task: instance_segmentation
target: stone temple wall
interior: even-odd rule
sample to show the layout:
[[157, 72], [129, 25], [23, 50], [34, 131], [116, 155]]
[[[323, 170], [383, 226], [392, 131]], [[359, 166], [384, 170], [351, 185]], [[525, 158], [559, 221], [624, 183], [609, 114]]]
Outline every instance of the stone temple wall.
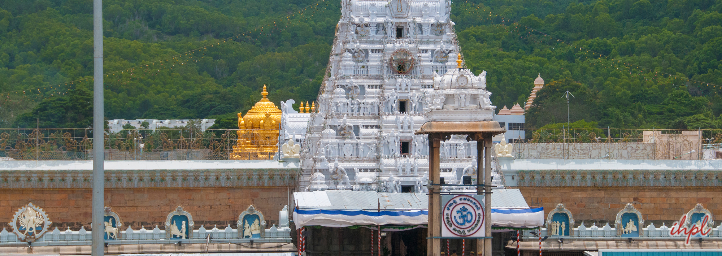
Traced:
[[[239, 215], [251, 205], [262, 212], [269, 227], [278, 223], [278, 215], [285, 205], [292, 207], [290, 198], [296, 187], [297, 161], [230, 161], [226, 160], [200, 161], [162, 161], [145, 160], [141, 161], [105, 161], [105, 205], [118, 214], [124, 229], [130, 227], [137, 230], [143, 226], [147, 229], [153, 229], [157, 224], [162, 230], [168, 214], [180, 206], [192, 215], [196, 229], [203, 225], [211, 230], [215, 224], [219, 228], [225, 228], [229, 224], [235, 228]], [[10, 231], [8, 224], [18, 209], [30, 203], [44, 210], [52, 223], [51, 228], [79, 230], [82, 226], [89, 230], [92, 217], [92, 161], [7, 161], [0, 164], [0, 224]]]
[[[220, 228], [229, 225], [235, 228], [240, 213], [252, 205], [263, 213], [269, 228], [274, 224], [278, 225], [278, 213], [286, 204], [291, 208], [289, 196], [293, 193], [295, 186], [275, 186], [273, 187], [223, 187], [191, 188], [106, 188], [105, 193], [105, 205], [112, 207], [122, 220], [124, 229], [129, 226], [137, 230], [143, 226], [147, 229], [151, 229], [157, 225], [162, 229], [168, 213], [173, 211], [180, 205], [193, 216], [196, 229], [202, 225], [211, 229], [215, 224]], [[52, 228], [57, 227], [61, 230], [70, 229], [77, 230], [84, 226], [87, 231], [91, 228], [91, 188], [69, 189], [50, 189], [26, 188], [24, 189], [0, 189], [0, 229], [11, 230], [8, 224], [17, 210], [30, 202], [45, 210], [52, 222]]]
[[642, 214], [646, 226], [650, 221], [656, 225], [663, 223], [669, 226], [676, 221], [699, 203], [711, 212], [716, 222], [722, 215], [722, 187], [613, 187], [528, 187], [518, 187], [531, 207], [543, 206], [546, 213], [554, 209], [559, 203], [563, 203], [566, 209], [570, 211], [576, 221], [577, 225], [582, 221], [588, 226], [595, 222], [599, 226], [609, 223], [613, 225], [617, 213], [624, 208], [627, 203], [632, 203]]

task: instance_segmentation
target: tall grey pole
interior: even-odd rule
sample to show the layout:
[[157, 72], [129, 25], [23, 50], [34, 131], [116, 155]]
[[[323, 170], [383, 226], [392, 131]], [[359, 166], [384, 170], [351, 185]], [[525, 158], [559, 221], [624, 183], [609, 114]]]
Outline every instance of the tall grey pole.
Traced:
[[93, 0], [94, 45], [94, 77], [93, 136], [93, 175], [92, 198], [92, 256], [100, 256], [104, 255], [104, 228], [103, 224], [104, 218], [104, 97], [103, 88], [103, 39], [102, 16], [102, 0]]
[[492, 256], [492, 230], [491, 232], [492, 224], [491, 211], [492, 207], [491, 200], [491, 195], [492, 191], [491, 186], [492, 182], [491, 171], [491, 156], [492, 136], [487, 134], [484, 138], [484, 151], [485, 155], [484, 164], [484, 190], [485, 194], [484, 199], [485, 209], [485, 234], [487, 238], [484, 239], [484, 256]]
[[[485, 169], [486, 164], [485, 160], [485, 141], [483, 137], [477, 137], [477, 173], [477, 195], [485, 194], [486, 190]], [[476, 251], [480, 254], [485, 251], [485, 239], [479, 239], [477, 242]], [[485, 226], [488, 221], [488, 219], [485, 219]], [[487, 207], [485, 202], [484, 207]], [[483, 183], [484, 187], [478, 185], [482, 185]], [[484, 227], [486, 232], [486, 225], [485, 227]], [[486, 214], [486, 211], [483, 213]]]

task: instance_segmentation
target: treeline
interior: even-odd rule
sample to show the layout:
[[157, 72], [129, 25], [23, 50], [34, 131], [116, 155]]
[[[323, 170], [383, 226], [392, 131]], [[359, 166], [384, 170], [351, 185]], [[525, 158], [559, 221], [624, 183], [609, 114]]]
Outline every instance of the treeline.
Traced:
[[[499, 107], [525, 103], [539, 72], [546, 82], [545, 89], [539, 92], [535, 105], [527, 114], [527, 128], [538, 128], [548, 124], [566, 122], [566, 90], [575, 95], [570, 101], [570, 121], [586, 120], [604, 127], [631, 128], [722, 128], [722, 1], [696, 0], [649, 1], [619, 0], [582, 1], [562, 0], [519, 0], [507, 1], [472, 0], [453, 2], [452, 16], [467, 66], [477, 73], [486, 70], [493, 103]], [[104, 5], [106, 91], [106, 118], [216, 118], [232, 128], [235, 113], [248, 110], [260, 97], [260, 88], [267, 83], [273, 102], [294, 98], [297, 102], [314, 100], [323, 77], [340, 12], [340, 1], [316, 0], [218, 1], [164, 0], [105, 0]], [[92, 89], [92, 4], [90, 0], [53, 0], [19, 1], [0, 0], [0, 96], [0, 127], [35, 126], [35, 120], [64, 120], [47, 116], [47, 106], [59, 106], [72, 90]], [[91, 122], [50, 121], [43, 124], [49, 127], [67, 127]]]

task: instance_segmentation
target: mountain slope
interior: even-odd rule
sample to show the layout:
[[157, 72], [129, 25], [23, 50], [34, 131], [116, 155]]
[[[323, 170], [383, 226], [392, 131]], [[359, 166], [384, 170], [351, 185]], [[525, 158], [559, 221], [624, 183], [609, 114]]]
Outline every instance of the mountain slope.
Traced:
[[[722, 1], [693, 0], [647, 1], [610, 0], [606, 1], [537, 0], [494, 1], [454, 1], [452, 15], [467, 66], [477, 73], [486, 70], [493, 103], [498, 106], [524, 105], [539, 72], [547, 83], [527, 117], [528, 129], [566, 121], [566, 103], [561, 94], [569, 89], [575, 96], [570, 103], [572, 122], [577, 120], [596, 121], [601, 126], [624, 128], [718, 128], [722, 111]], [[340, 1], [309, 0], [280, 1], [105, 0], [104, 5], [106, 92], [106, 118], [235, 118], [235, 113], [249, 109], [260, 97], [260, 88], [267, 83], [273, 102], [294, 98], [297, 102], [313, 100], [317, 93], [326, 65], [340, 11]], [[0, 102], [0, 127], [35, 126], [14, 121], [21, 115], [43, 118], [33, 108], [41, 101], [64, 96], [74, 87], [92, 88], [92, 5], [90, 0], [52, 0], [20, 1], [0, 0]]]

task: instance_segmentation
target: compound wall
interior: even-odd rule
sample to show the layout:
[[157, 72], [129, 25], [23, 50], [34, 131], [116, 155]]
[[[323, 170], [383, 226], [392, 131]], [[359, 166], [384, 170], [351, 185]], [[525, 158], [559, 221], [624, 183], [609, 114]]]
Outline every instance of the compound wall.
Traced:
[[[290, 205], [289, 197], [293, 192], [293, 187], [279, 186], [275, 187], [165, 188], [139, 188], [105, 189], [105, 205], [111, 207], [120, 217], [124, 225], [123, 230], [129, 226], [137, 230], [143, 226], [147, 229], [151, 229], [158, 225], [162, 230], [168, 213], [175, 210], [177, 206], [181, 206], [192, 215], [196, 228], [202, 225], [209, 229], [216, 225], [220, 228], [225, 227], [229, 224], [234, 227], [240, 213], [245, 211], [251, 204], [263, 213], [269, 227], [273, 224], [278, 225], [278, 212], [283, 209], [284, 205]], [[61, 230], [67, 229], [78, 230], [82, 226], [89, 230], [91, 225], [91, 189], [0, 189], [0, 225], [10, 230], [7, 223], [11, 221], [16, 210], [30, 202], [44, 209], [53, 223], [52, 228], [57, 227]]]
[[641, 187], [519, 187], [527, 202], [531, 206], [544, 206], [546, 214], [557, 206], [561, 202], [572, 214], [577, 224], [585, 220], [585, 225], [590, 226], [592, 222], [601, 223], [609, 222], [612, 226], [617, 213], [624, 208], [627, 203], [632, 203], [643, 215], [645, 226], [651, 221], [656, 224], [664, 222], [669, 227], [673, 221], [678, 221], [680, 217], [700, 203], [714, 215], [716, 221], [722, 217], [722, 187]]

